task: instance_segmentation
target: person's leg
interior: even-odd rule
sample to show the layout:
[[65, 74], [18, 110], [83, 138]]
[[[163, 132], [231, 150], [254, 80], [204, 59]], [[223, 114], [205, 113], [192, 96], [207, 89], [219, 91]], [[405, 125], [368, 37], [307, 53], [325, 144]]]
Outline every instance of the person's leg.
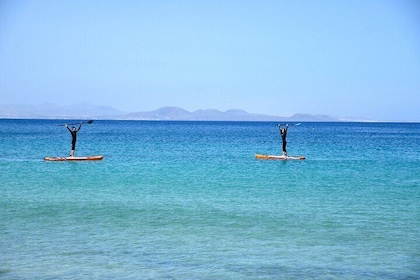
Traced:
[[73, 142], [72, 143], [72, 148], [70, 154], [71, 157], [74, 157], [75, 148], [75, 144], [77, 143]]

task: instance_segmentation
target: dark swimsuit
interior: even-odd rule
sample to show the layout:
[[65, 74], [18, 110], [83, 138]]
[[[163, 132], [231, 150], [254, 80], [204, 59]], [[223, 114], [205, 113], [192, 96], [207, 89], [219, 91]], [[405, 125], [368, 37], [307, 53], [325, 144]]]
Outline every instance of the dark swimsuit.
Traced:
[[75, 150], [75, 148], [77, 137], [77, 131], [71, 131], [72, 139], [72, 150]]
[[80, 130], [81, 126], [79, 126], [79, 128], [75, 131], [74, 131], [71, 129], [67, 127], [67, 128], [70, 132], [72, 136], [72, 150], [75, 150], [75, 148], [77, 137], [77, 132]]
[[287, 143], [286, 140], [287, 132], [287, 128], [281, 130], [281, 135], [283, 144], [282, 148], [284, 153], [286, 153], [286, 147]]

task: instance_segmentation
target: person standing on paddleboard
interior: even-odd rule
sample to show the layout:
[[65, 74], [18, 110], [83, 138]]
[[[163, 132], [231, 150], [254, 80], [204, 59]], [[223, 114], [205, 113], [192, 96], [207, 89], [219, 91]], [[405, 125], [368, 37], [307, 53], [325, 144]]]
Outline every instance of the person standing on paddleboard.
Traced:
[[70, 132], [72, 136], [72, 147], [70, 152], [70, 156], [73, 157], [74, 157], [75, 148], [77, 137], [77, 133], [81, 128], [82, 124], [81, 122], [77, 130], [75, 127], [72, 127], [72, 129], [69, 128], [67, 124], [65, 124], [66, 127]]
[[287, 123], [285, 128], [282, 128], [280, 124], [278, 125], [279, 127], [282, 140], [282, 146], [283, 156], [287, 156], [286, 146], [287, 144], [286, 137], [287, 135], [288, 125]]

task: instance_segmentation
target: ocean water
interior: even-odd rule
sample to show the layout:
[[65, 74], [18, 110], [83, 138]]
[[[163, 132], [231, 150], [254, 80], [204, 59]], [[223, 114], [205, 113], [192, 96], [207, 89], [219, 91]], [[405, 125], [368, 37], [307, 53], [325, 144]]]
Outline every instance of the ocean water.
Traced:
[[268, 122], [209, 122], [99, 121], [83, 125], [78, 135], [76, 155], [106, 155], [101, 162], [43, 162], [44, 156], [68, 156], [72, 138], [60, 120], [0, 120], [0, 279], [420, 279], [420, 123], [305, 123], [288, 128], [288, 154], [306, 156], [305, 161], [266, 161], [254, 159], [256, 153], [281, 154], [280, 136], [276, 124]]

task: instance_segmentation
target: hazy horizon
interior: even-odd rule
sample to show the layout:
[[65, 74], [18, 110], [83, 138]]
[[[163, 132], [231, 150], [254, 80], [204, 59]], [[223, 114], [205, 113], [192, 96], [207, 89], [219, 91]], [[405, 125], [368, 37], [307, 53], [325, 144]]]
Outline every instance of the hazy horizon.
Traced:
[[420, 3], [416, 1], [321, 1], [317, 2], [283, 1], [228, 1], [220, 2], [174, 1], [143, 2], [129, 1], [104, 1], [68, 2], [46, 0], [36, 1], [7, 1], [0, 1], [0, 97], [3, 104], [34, 105], [48, 103], [61, 105], [85, 102], [102, 106], [112, 106], [125, 112], [150, 111], [169, 105], [192, 111], [203, 109], [241, 109], [251, 113], [291, 116], [296, 113], [321, 114], [346, 117], [350, 116], [382, 121], [420, 121], [420, 30]]
[[[127, 117], [131, 115], [150, 113], [159, 111], [164, 114], [168, 113], [172, 114], [178, 110], [184, 111], [190, 114], [200, 113], [206, 115], [210, 115], [219, 112], [227, 115], [232, 114], [244, 113], [246, 115], [245, 120], [252, 116], [261, 118], [266, 121], [270, 121], [270, 119], [280, 118], [285, 120], [289, 119], [300, 118], [300, 121], [333, 121], [356, 122], [400, 122], [415, 123], [420, 121], [414, 120], [405, 120], [395, 119], [391, 120], [369, 119], [362, 116], [342, 116], [322, 114], [312, 114], [305, 112], [296, 112], [290, 115], [280, 114], [274, 115], [257, 112], [251, 112], [238, 108], [232, 108], [225, 110], [221, 110], [217, 108], [202, 108], [194, 110], [188, 110], [182, 107], [169, 105], [142, 111], [138, 110], [130, 111], [123, 111], [116, 107], [107, 105], [98, 105], [87, 102], [82, 102], [77, 104], [64, 104], [46, 103], [33, 105], [29, 104], [0, 104], [0, 118], [10, 118], [9, 112], [18, 117], [31, 118], [31, 115], [38, 119], [40, 115], [49, 118], [60, 118], [60, 114], [66, 118], [72, 115], [76, 118], [83, 118], [89, 115], [96, 118], [101, 116], [116, 117]], [[301, 119], [306, 117], [306, 120]]]

